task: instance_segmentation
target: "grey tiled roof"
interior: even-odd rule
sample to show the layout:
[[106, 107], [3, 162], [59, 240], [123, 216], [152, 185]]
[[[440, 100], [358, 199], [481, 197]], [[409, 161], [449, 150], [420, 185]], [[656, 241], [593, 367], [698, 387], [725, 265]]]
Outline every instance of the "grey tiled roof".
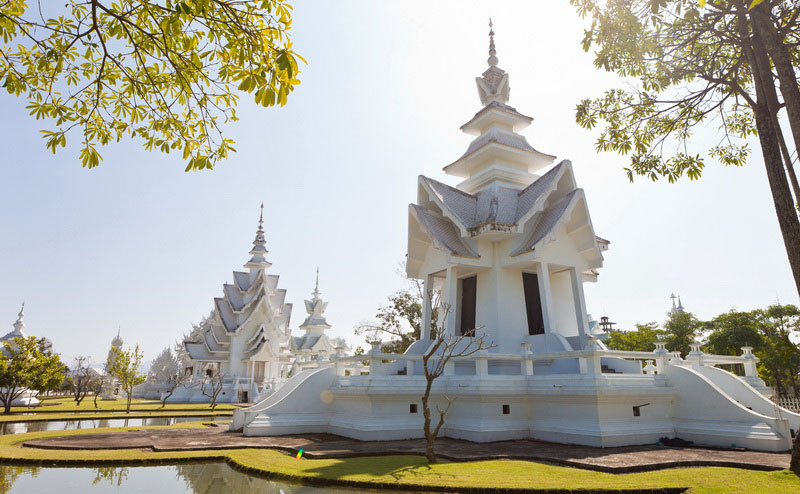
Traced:
[[516, 212], [514, 224], [532, 208], [536, 201], [551, 184], [560, 171], [568, 161], [563, 161], [535, 181], [535, 182], [524, 189], [517, 194]]
[[527, 240], [510, 254], [514, 256], [531, 251], [536, 245], [540, 241], [550, 232], [562, 217], [575, 196], [580, 189], [575, 189], [555, 203], [541, 212], [535, 226]]
[[463, 241], [458, 231], [453, 224], [449, 220], [423, 208], [417, 205], [411, 205], [422, 227], [434, 238], [452, 253], [464, 257], [479, 258], [480, 256], [470, 247]]
[[184, 346], [191, 359], [205, 361], [223, 361], [227, 360], [227, 355], [211, 355], [203, 343], [184, 342]]
[[233, 273], [234, 281], [237, 286], [240, 290], [245, 291], [249, 290], [251, 284], [250, 277], [249, 273], [244, 272], [234, 271]]
[[439, 199], [453, 215], [455, 215], [466, 228], [472, 228], [476, 221], [477, 198], [472, 195], [438, 181], [423, 176], [423, 178]]
[[244, 298], [240, 290], [233, 285], [229, 284], [224, 284], [223, 289], [225, 297], [230, 303], [234, 310], [238, 311], [242, 309], [245, 304]]
[[224, 298], [214, 298], [215, 309], [227, 331], [235, 331], [238, 326], [235, 315], [232, 311], [230, 306]]
[[494, 187], [485, 189], [473, 195], [424, 176], [422, 178], [428, 185], [447, 210], [460, 221], [464, 228], [471, 230], [488, 223], [497, 223], [507, 225], [514, 225], [533, 207], [537, 199], [551, 186], [561, 170], [566, 166], [567, 161], [563, 161], [521, 191], [507, 187]]

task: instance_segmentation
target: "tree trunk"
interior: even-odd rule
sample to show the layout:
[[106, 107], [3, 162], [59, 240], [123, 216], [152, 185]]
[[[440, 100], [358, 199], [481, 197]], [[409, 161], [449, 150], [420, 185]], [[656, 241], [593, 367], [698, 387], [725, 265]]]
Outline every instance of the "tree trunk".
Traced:
[[796, 473], [800, 473], [800, 431], [795, 431], [795, 438], [794, 438], [789, 469]]
[[[768, 54], [762, 39], [753, 24], [754, 34], [751, 39], [751, 45], [744, 47], [745, 54], [751, 67], [757, 98], [757, 103], [753, 107], [757, 130], [775, 209], [798, 294], [800, 294], [800, 221], [797, 214], [787, 180], [776, 127], [773, 123], [777, 113], [777, 95], [773, 82], [773, 75], [770, 68]], [[738, 2], [742, 13], [742, 3]], [[740, 31], [745, 27], [740, 24]]]
[[6, 401], [4, 403], [4, 414], [11, 414], [11, 401], [10, 399]]
[[[800, 92], [790, 54], [781, 36], [770, 19], [770, 14], [767, 3], [763, 3], [750, 10], [750, 15], [753, 21], [754, 28], [762, 41], [777, 72], [778, 76], [780, 91], [784, 101], [796, 151], [800, 152]], [[790, 158], [787, 162], [787, 171], [792, 181], [796, 201], [800, 203], [800, 188]]]
[[432, 433], [431, 426], [431, 411], [429, 401], [433, 381], [434, 377], [428, 375], [427, 368], [428, 362], [424, 359], [423, 365], [426, 371], [426, 386], [425, 391], [422, 397], [423, 412], [424, 418], [424, 433], [426, 441], [426, 458], [429, 464], [433, 464], [437, 462], [434, 447], [435, 438]]

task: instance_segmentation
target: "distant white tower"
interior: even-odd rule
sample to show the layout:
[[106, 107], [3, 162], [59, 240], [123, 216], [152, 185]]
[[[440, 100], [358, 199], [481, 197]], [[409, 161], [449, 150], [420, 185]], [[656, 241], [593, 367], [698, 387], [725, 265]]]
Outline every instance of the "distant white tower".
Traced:
[[[670, 312], [672, 314], [676, 314], [685, 312], [684, 308], [681, 302], [680, 296], [676, 296], [673, 292], [670, 297], [672, 300], [672, 306]], [[677, 300], [677, 306], [676, 303], [676, 298]]]
[[23, 302], [16, 321], [13, 326], [14, 329], [5, 335], [1, 339], [0, 337], [0, 342], [9, 341], [16, 337], [20, 337], [24, 338], [26, 336], [23, 331], [25, 326], [24, 319], [24, 302]]

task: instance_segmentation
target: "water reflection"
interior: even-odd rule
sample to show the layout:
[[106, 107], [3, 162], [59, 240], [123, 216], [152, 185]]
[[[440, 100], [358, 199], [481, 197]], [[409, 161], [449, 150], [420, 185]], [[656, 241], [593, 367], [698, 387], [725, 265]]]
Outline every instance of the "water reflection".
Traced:
[[315, 488], [271, 481], [237, 472], [224, 463], [199, 463], [171, 466], [145, 467], [56, 468], [9, 466], [0, 466], [0, 494], [54, 493], [65, 494], [97, 494], [111, 492], [119, 494], [129, 494], [147, 492], [157, 492], [161, 494], [344, 494], [388, 492], [370, 490]]
[[194, 422], [198, 421], [209, 422], [216, 420], [230, 420], [230, 417], [157, 417], [153, 418], [100, 419], [88, 419], [61, 421], [44, 421], [9, 423], [0, 423], [0, 435], [46, 431], [80, 429], [87, 429], [105, 427], [162, 426], [185, 422]]

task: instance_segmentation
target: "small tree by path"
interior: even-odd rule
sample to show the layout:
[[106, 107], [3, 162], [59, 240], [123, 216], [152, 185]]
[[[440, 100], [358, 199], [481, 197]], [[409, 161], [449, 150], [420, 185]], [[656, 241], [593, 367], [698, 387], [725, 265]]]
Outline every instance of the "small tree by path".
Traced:
[[226, 374], [221, 373], [216, 369], [211, 376], [207, 376], [203, 381], [201, 385], [201, 393], [212, 400], [210, 404], [211, 409], [214, 410], [217, 405], [217, 399], [223, 388], [223, 382]]
[[151, 365], [148, 379], [157, 384], [166, 385], [166, 390], [162, 392], [160, 400], [163, 408], [166, 406], [166, 402], [174, 393], [178, 388], [186, 384], [191, 376], [185, 372], [179, 356], [173, 353], [169, 348], [165, 348], [156, 358]]
[[45, 391], [58, 388], [63, 381], [63, 365], [58, 355], [44, 352], [39, 338], [32, 337], [17, 337], [10, 341], [4, 342], [0, 357], [0, 402], [4, 407], [4, 414], [10, 414], [12, 402], [27, 391], [32, 390]]
[[100, 376], [89, 366], [89, 357], [80, 355], [74, 359], [72, 368], [67, 379], [74, 400], [78, 406], [88, 394], [94, 390], [95, 383], [100, 380]]
[[423, 366], [426, 383], [425, 391], [422, 397], [424, 424], [424, 433], [426, 441], [426, 457], [429, 463], [437, 463], [434, 446], [435, 440], [445, 422], [445, 417], [452, 403], [451, 399], [445, 396], [447, 404], [443, 410], [437, 403], [438, 420], [434, 427], [430, 401], [430, 397], [434, 381], [444, 374], [445, 369], [454, 358], [465, 357], [472, 355], [480, 351], [492, 348], [497, 345], [485, 342], [485, 334], [478, 335], [479, 327], [462, 335], [451, 335], [446, 332], [446, 320], [451, 310], [449, 304], [437, 302], [433, 303], [434, 294], [432, 292], [427, 295], [432, 301], [431, 307], [437, 306], [437, 313], [441, 315], [436, 322], [432, 317], [431, 326], [431, 336], [433, 342], [429, 349], [423, 354]]
[[108, 370], [108, 374], [118, 379], [120, 387], [126, 392], [127, 398], [126, 413], [130, 413], [133, 388], [145, 381], [145, 375], [139, 372], [143, 357], [143, 353], [138, 345], [133, 349], [123, 350], [116, 347], [112, 347], [112, 356]]

